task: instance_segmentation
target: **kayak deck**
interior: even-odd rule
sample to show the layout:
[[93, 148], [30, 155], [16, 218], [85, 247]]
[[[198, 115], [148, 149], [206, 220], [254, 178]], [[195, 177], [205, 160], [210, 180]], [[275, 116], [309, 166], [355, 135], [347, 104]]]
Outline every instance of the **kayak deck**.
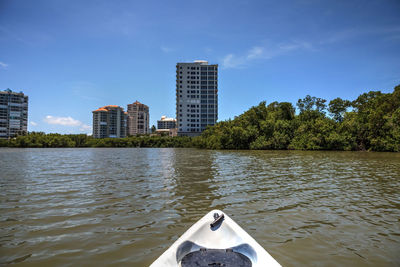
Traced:
[[189, 266], [222, 266], [223, 263], [226, 266], [280, 266], [280, 264], [246, 232], [228, 216], [219, 210], [213, 210], [207, 214], [192, 226], [155, 261], [152, 263], [151, 267], [167, 266], [180, 266], [184, 267]]

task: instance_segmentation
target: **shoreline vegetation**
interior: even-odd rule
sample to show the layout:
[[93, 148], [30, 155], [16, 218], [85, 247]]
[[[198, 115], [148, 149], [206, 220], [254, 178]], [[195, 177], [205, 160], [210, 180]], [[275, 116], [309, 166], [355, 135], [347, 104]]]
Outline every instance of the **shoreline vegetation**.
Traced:
[[39, 132], [32, 132], [9, 139], [0, 139], [0, 147], [17, 147], [21, 148], [32, 147], [169, 147], [216, 149], [291, 150], [333, 150], [356, 151], [383, 151], [400, 152], [400, 85], [397, 85], [392, 93], [382, 93], [378, 91], [372, 91], [362, 94], [353, 101], [336, 98], [327, 103], [325, 99], [307, 96], [296, 103], [299, 113], [297, 114], [294, 106], [288, 102], [273, 102], [267, 105], [264, 101], [236, 117], [207, 128], [199, 137], [193, 137], [133, 136], [124, 138], [110, 138], [98, 139], [82, 134], [47, 134]]

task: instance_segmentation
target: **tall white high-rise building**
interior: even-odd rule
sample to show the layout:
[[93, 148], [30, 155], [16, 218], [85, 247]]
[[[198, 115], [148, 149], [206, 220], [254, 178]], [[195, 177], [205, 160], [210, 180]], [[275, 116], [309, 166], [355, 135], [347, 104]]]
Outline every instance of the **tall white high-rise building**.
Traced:
[[218, 64], [208, 64], [208, 62], [203, 60], [197, 60], [192, 63], [177, 63], [176, 68], [176, 117], [177, 121], [178, 135], [183, 136], [194, 136], [198, 135], [209, 125], [214, 125], [218, 118]]
[[21, 92], [17, 93], [8, 89], [4, 91], [0, 91], [0, 138], [7, 138], [14, 137], [20, 134], [27, 133], [28, 111], [28, 97]]

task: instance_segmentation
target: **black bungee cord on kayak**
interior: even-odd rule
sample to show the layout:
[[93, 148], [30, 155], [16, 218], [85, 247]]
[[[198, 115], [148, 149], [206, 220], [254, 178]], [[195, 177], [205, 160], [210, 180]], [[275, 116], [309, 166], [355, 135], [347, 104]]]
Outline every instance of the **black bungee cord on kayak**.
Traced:
[[215, 228], [215, 227], [220, 225], [224, 219], [224, 214], [219, 215], [218, 213], [214, 213], [214, 220], [210, 225], [211, 228]]

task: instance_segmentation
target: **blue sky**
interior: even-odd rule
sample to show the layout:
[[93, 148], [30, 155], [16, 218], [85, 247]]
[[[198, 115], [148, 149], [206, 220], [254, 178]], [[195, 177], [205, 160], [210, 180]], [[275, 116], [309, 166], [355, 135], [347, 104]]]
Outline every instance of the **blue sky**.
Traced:
[[92, 115], [91, 111], [108, 104], [121, 105], [126, 111], [126, 105], [137, 100], [150, 106], [151, 125], [163, 115], [175, 118], [175, 66], [177, 62], [191, 62], [197, 59], [203, 59], [219, 64], [219, 120], [230, 119], [264, 100], [268, 103], [275, 101], [295, 102], [308, 94], [330, 100], [337, 97], [352, 100], [362, 93], [372, 90], [392, 92], [394, 86], [400, 84], [400, 0], [344, 1], [307, 0], [289, 1], [141, 1], [7, 0], [0, 0], [0, 91], [8, 88], [26, 93], [29, 97], [29, 131], [69, 133], [91, 132]]

